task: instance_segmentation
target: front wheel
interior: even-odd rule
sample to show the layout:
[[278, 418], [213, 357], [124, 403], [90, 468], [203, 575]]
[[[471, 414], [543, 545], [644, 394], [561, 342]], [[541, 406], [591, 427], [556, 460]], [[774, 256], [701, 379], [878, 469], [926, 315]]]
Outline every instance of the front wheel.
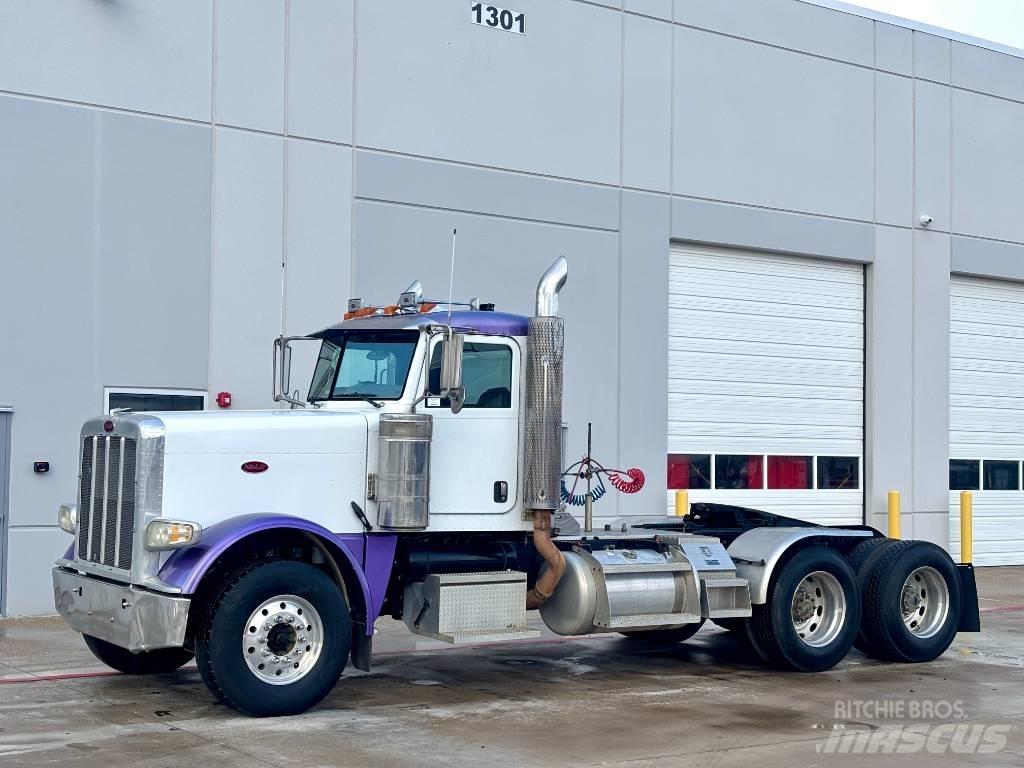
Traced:
[[271, 561], [248, 567], [230, 577], [219, 596], [211, 604], [196, 639], [196, 656], [200, 672], [208, 688], [224, 703], [247, 715], [272, 716], [302, 713], [322, 700], [333, 688], [344, 669], [351, 646], [351, 616], [339, 587], [321, 571], [305, 562]]
[[93, 636], [82, 635], [86, 645], [97, 658], [106, 665], [125, 674], [137, 675], [165, 673], [174, 671], [193, 659], [193, 654], [183, 648], [165, 648], [137, 653], [133, 653], [125, 649]]
[[753, 613], [749, 622], [752, 644], [767, 661], [781, 667], [807, 672], [816, 672], [830, 669], [843, 659], [851, 648], [860, 624], [861, 600], [856, 578], [846, 559], [829, 547], [816, 545], [798, 552], [776, 570], [769, 581], [766, 604], [753, 606]]

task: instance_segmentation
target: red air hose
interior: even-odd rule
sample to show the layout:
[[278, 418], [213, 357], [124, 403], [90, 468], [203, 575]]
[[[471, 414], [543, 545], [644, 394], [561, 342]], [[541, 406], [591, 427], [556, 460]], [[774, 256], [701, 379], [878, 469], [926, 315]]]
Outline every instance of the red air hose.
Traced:
[[645, 475], [639, 468], [629, 468], [625, 474], [629, 476], [630, 480], [624, 479], [620, 474], [613, 472], [608, 472], [608, 480], [617, 490], [623, 493], [630, 494], [637, 493], [643, 488], [645, 481]]

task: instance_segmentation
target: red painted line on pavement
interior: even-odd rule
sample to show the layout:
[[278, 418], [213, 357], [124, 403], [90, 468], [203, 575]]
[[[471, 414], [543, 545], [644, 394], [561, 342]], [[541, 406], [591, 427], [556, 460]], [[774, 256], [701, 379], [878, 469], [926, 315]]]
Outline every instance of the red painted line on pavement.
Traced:
[[112, 670], [106, 671], [42, 675], [28, 675], [23, 677], [0, 679], [0, 685], [55, 681], [79, 679], [97, 677], [118, 676], [124, 673]]
[[[401, 649], [378, 651], [374, 652], [374, 656], [408, 655], [412, 656], [449, 651], [456, 649], [476, 649], [488, 647], [542, 644], [558, 644], [583, 639], [612, 639], [610, 635], [587, 636], [560, 638], [550, 638], [544, 637], [488, 643], [482, 643], [421, 649]], [[30, 673], [22, 677], [13, 677], [0, 680], [0, 685], [59, 681], [117, 676], [123, 676], [121, 672], [111, 670], [105, 671], [70, 673], [62, 673], [35, 675]], [[184, 671], [196, 671], [196, 666], [185, 666]]]
[[[599, 634], [579, 637], [555, 638], [544, 637], [488, 643], [482, 643], [421, 649], [401, 649], [377, 651], [372, 655], [377, 656], [407, 655], [412, 656], [442, 652], [449, 652], [457, 648], [464, 649], [476, 649], [494, 647], [548, 644], [557, 644], [585, 639], [607, 640], [614, 639], [614, 635]], [[112, 670], [108, 671], [38, 675], [29, 674], [23, 677], [0, 679], [0, 685], [60, 681], [103, 677], [120, 676], [124, 673]], [[1024, 611], [1024, 604], [980, 608], [980, 613], [995, 613]], [[183, 668], [187, 671], [195, 670], [194, 666]]]
[[1016, 605], [1011, 605], [983, 608], [979, 609], [981, 613], [1010, 612], [1019, 611], [1024, 611], [1024, 604], [1018, 604]]

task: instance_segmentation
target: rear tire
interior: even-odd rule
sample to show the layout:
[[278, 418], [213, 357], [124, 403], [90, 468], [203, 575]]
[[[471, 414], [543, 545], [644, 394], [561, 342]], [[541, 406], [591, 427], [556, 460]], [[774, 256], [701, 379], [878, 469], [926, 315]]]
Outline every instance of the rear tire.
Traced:
[[[898, 540], [881, 537], [873, 537], [860, 542], [849, 554], [847, 558], [856, 576], [863, 600], [867, 590], [867, 578], [879, 556], [890, 546], [896, 544]], [[863, 625], [859, 628], [853, 646], [866, 655], [873, 656], [874, 652], [870, 642], [865, 635]], [[867, 611], [862, 603], [862, 623]]]
[[845, 657], [852, 645], [860, 623], [861, 600], [856, 578], [847, 560], [835, 551], [825, 546], [816, 545], [797, 552], [773, 573], [768, 588], [766, 604], [754, 606], [749, 625], [752, 643], [761, 655], [774, 665], [799, 671], [816, 672], [830, 669]]
[[645, 630], [625, 632], [620, 633], [628, 639], [639, 644], [650, 645], [665, 645], [676, 644], [686, 641], [696, 634], [704, 624], [703, 620], [676, 628], [656, 630]]
[[959, 576], [955, 564], [945, 551], [929, 541], [894, 541], [882, 550], [866, 575], [864, 594], [864, 619], [862, 631], [871, 655], [883, 660], [911, 663], [929, 662], [945, 652], [957, 634], [962, 597]]
[[349, 609], [339, 588], [328, 576], [310, 564], [291, 561], [268, 561], [246, 567], [228, 578], [220, 594], [211, 601], [196, 637], [196, 655], [200, 673], [209, 690], [222, 702], [244, 714], [263, 717], [301, 713], [320, 702], [333, 688], [345, 667], [352, 641], [352, 624]]
[[97, 658], [106, 665], [125, 674], [138, 675], [173, 672], [193, 659], [193, 654], [183, 648], [167, 648], [135, 653], [93, 636], [82, 635], [86, 645]]

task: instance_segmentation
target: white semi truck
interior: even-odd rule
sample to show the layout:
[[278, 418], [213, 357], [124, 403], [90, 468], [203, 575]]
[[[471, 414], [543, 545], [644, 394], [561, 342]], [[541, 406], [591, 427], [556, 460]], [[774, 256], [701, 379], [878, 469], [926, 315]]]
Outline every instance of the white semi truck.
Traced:
[[[825, 527], [745, 508], [695, 503], [685, 517], [628, 518], [592, 531], [590, 509], [582, 528], [562, 508], [562, 403], [563, 322], [556, 310], [568, 267], [560, 257], [539, 281], [533, 318], [498, 312], [490, 305], [426, 302], [416, 282], [394, 306], [374, 307], [352, 300], [345, 321], [312, 335], [321, 346], [306, 398], [288, 395], [290, 337], [274, 341], [275, 398], [289, 409], [242, 412], [115, 413], [86, 421], [81, 431], [78, 497], [58, 510], [59, 523], [75, 540], [52, 570], [56, 608], [103, 663], [127, 673], [169, 672], [195, 658], [203, 679], [216, 698], [244, 713], [261, 716], [301, 713], [331, 692], [347, 664], [369, 670], [375, 619], [386, 614], [402, 620], [413, 633], [456, 643], [480, 643], [533, 636], [526, 612], [537, 609], [546, 626], [562, 636], [614, 631], [638, 642], [681, 642], [710, 620], [738, 633], [768, 665], [807, 673], [830, 669], [856, 644], [878, 658], [908, 662], [930, 661], [945, 651], [957, 632], [979, 629], [974, 572], [929, 542], [889, 540], [868, 526]], [[624, 481], [592, 462], [569, 471], [573, 486], [582, 474]], [[663, 491], [650, 493], [652, 510], [664, 509]]]

